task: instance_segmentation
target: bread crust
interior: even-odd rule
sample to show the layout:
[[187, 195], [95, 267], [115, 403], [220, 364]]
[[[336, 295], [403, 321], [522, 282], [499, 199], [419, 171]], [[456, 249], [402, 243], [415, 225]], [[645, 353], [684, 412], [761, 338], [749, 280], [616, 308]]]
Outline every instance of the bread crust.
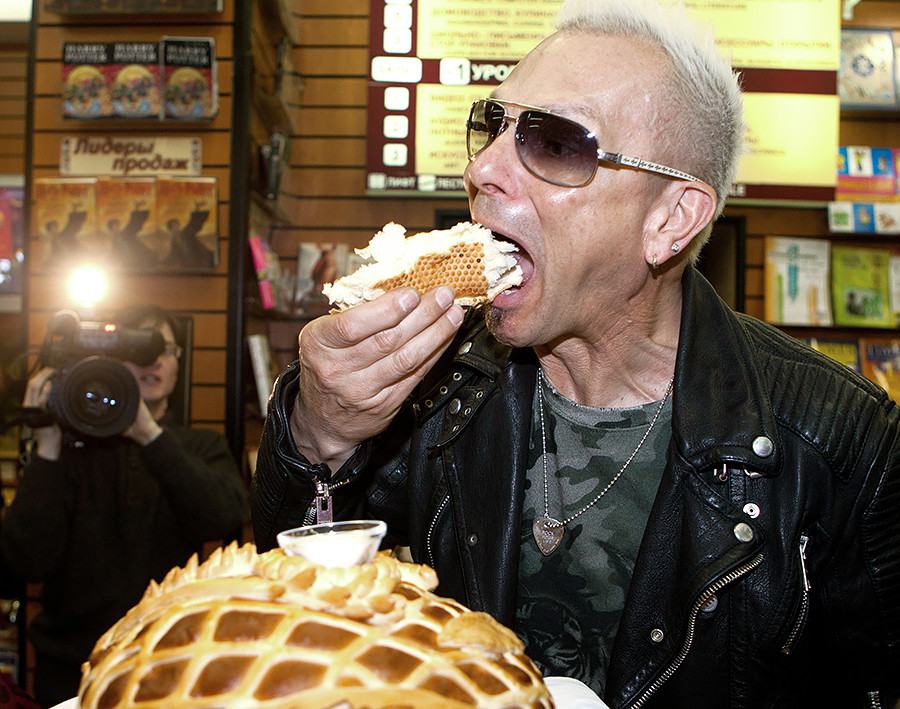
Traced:
[[100, 639], [84, 668], [79, 695], [81, 709], [188, 709], [226, 706], [230, 709], [307, 709], [432, 707], [436, 709], [491, 708], [550, 709], [553, 705], [540, 674], [525, 654], [519, 637], [486, 614], [473, 612], [455, 601], [433, 594], [437, 579], [431, 568], [401, 562], [381, 552], [372, 563], [330, 570], [276, 549], [259, 555], [253, 546], [232, 544], [200, 565], [195, 556], [184, 568], [172, 570], [160, 584], [151, 583], [141, 601]]

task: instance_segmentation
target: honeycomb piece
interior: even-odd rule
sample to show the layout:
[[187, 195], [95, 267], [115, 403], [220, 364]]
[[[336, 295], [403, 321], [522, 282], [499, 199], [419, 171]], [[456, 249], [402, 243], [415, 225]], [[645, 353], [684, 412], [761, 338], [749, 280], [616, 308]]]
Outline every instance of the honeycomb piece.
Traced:
[[357, 251], [360, 255], [374, 260], [332, 284], [327, 284], [322, 291], [339, 311], [373, 299], [395, 288], [410, 287], [422, 294], [440, 285], [450, 286], [454, 290], [457, 304], [470, 306], [490, 302], [498, 294], [521, 283], [522, 270], [512, 253], [517, 250], [513, 244], [496, 240], [488, 229], [469, 223], [461, 223], [450, 229], [422, 233], [407, 237], [402, 226], [391, 223], [373, 238], [368, 247]]

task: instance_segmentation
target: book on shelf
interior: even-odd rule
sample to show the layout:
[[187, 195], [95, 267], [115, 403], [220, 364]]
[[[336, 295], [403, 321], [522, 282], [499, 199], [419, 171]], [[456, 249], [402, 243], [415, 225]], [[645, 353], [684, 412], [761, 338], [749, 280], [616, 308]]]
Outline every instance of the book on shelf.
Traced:
[[325, 314], [331, 309], [327, 298], [323, 293], [323, 286], [349, 273], [349, 255], [351, 251], [346, 243], [302, 242], [298, 245], [297, 266], [294, 299], [294, 314], [306, 318], [310, 318]]
[[893, 35], [891, 29], [871, 28], [843, 28], [840, 34], [840, 60], [838, 72], [838, 94], [841, 107], [847, 109], [896, 109], [898, 104]]
[[258, 400], [259, 410], [262, 416], [267, 415], [268, 401], [273, 389], [277, 372], [268, 337], [264, 334], [252, 334], [247, 336], [247, 341]]
[[828, 203], [827, 208], [829, 231], [833, 233], [864, 234], [900, 234], [900, 202], [862, 202], [837, 201]]
[[0, 175], [0, 311], [9, 312], [21, 311], [22, 295], [25, 274], [24, 203], [24, 187], [15, 180], [4, 181]]
[[162, 71], [165, 94], [165, 116], [169, 118], [184, 119], [213, 119], [218, 113], [217, 67], [215, 39], [211, 37], [163, 37], [162, 42]]
[[860, 339], [860, 348], [861, 370], [863, 375], [883, 388], [896, 402], [900, 403], [900, 337], [865, 337]]
[[900, 328], [900, 247], [890, 248], [889, 257], [889, 271], [888, 275], [889, 289], [889, 301], [891, 314], [891, 318], [895, 327]]
[[157, 268], [165, 255], [157, 226], [156, 193], [156, 178], [132, 178], [98, 177], [97, 181], [96, 200], [98, 235], [107, 245], [114, 263], [128, 269], [148, 270]]
[[98, 238], [96, 226], [96, 178], [62, 178], [40, 177], [34, 179], [32, 194], [32, 236], [36, 238], [41, 246], [41, 262], [44, 266], [57, 267], [77, 259], [108, 256], [108, 245]]
[[267, 239], [259, 235], [249, 236], [248, 242], [252, 258], [260, 295], [260, 300], [264, 309], [286, 310], [286, 300], [285, 293], [285, 276], [278, 256]]
[[765, 241], [764, 278], [765, 287], [764, 302], [766, 320], [777, 325], [799, 325], [830, 326], [833, 320], [828, 296], [830, 281], [830, 244], [829, 240], [772, 236], [766, 236]]
[[837, 161], [837, 177], [835, 195], [837, 200], [862, 201], [895, 201], [897, 197], [897, 175], [894, 149], [887, 147], [855, 146], [839, 146]]
[[217, 179], [213, 177], [175, 177], [161, 176], [156, 178], [157, 202], [157, 215], [161, 243], [159, 247], [163, 254], [161, 266], [179, 269], [213, 269], [219, 262], [218, 227], [218, 198]]
[[115, 42], [110, 45], [111, 56], [108, 71], [113, 115], [122, 118], [138, 118], [159, 117], [162, 104], [160, 84], [159, 42]]
[[111, 117], [113, 113], [109, 69], [111, 62], [112, 44], [103, 42], [64, 42], [62, 50], [62, 85], [63, 115], [68, 118], [86, 119]]
[[859, 340], [847, 338], [807, 338], [803, 341], [814, 349], [847, 366], [857, 372], [861, 371]]
[[63, 14], [123, 14], [146, 13], [206, 13], [221, 12], [225, 6], [223, 0], [47, 0], [45, 7], [47, 11]]
[[835, 244], [832, 248], [832, 298], [834, 313], [834, 324], [838, 326], [894, 327], [890, 306], [889, 265], [890, 251], [885, 248], [873, 248]]

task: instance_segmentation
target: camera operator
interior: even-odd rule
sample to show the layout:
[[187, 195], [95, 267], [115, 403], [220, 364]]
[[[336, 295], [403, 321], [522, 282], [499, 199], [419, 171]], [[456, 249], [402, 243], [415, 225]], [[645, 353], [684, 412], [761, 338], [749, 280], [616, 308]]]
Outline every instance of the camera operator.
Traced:
[[[224, 437], [213, 431], [184, 427], [167, 417], [168, 400], [176, 384], [181, 347], [175, 341], [175, 323], [166, 311], [150, 305], [127, 309], [115, 320], [118, 328], [157, 330], [165, 340], [165, 351], [146, 367], [125, 361], [138, 383], [141, 399], [134, 422], [120, 435], [78, 442], [56, 423], [33, 429], [34, 443], [13, 503], [8, 508], [0, 539], [0, 547], [11, 569], [27, 582], [42, 582], [42, 610], [29, 625], [29, 636], [36, 652], [35, 695], [41, 706], [52, 706], [76, 695], [81, 667], [99, 636], [140, 599], [151, 578], [159, 580], [174, 566], [184, 564], [192, 553], [201, 551], [203, 542], [232, 536], [249, 515], [245, 486]], [[45, 407], [55, 382], [53, 368], [43, 368], [30, 379], [24, 399], [25, 407]]]

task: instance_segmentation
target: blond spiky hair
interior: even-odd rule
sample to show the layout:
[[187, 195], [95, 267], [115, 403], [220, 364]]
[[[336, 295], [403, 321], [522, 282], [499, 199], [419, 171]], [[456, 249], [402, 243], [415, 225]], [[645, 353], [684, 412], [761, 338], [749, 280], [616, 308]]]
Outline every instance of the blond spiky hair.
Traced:
[[719, 198], [717, 216], [721, 213], [735, 178], [743, 146], [744, 131], [742, 99], [737, 76], [715, 45], [713, 29], [692, 19], [681, 2], [660, 2], [656, 0], [565, 0], [558, 16], [556, 25], [558, 30], [633, 38], [659, 47], [670, 59], [665, 95], [660, 97], [660, 103], [672, 108], [673, 120], [659, 137], [668, 147], [666, 152], [676, 158], [675, 166], [701, 178], [715, 189]]

